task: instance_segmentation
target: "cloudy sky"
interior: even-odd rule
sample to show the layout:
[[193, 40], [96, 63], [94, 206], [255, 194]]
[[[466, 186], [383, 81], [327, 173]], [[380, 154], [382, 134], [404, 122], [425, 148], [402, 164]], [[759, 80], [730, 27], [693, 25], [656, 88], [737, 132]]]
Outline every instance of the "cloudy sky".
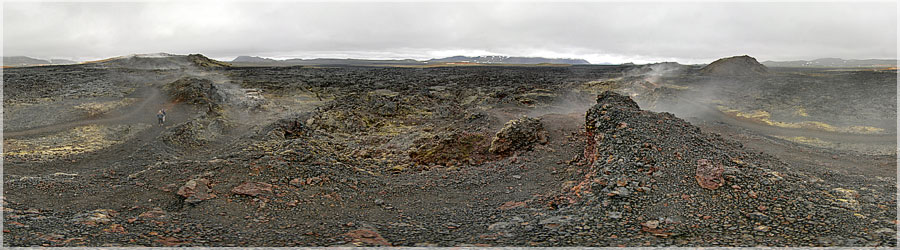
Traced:
[[95, 59], [138, 53], [166, 52], [180, 54], [199, 53], [221, 60], [230, 60], [239, 55], [251, 55], [275, 58], [319, 58], [428, 59], [457, 55], [495, 55], [582, 58], [594, 63], [607, 63], [676, 61], [684, 63], [706, 63], [721, 57], [748, 54], [760, 60], [790, 60], [838, 57], [848, 59], [897, 58], [897, 5], [893, 2], [859, 3], [764, 3], [760, 2], [650, 3], [579, 2], [571, 3], [525, 2], [472, 2], [450, 3], [418, 2], [352, 2], [324, 3], [283, 1], [270, 3], [248, 2], [213, 3], [209, 2], [170, 2], [98, 3], [85, 2], [51, 3], [6, 2], [3, 6], [3, 55], [8, 56], [22, 55], [40, 58]]

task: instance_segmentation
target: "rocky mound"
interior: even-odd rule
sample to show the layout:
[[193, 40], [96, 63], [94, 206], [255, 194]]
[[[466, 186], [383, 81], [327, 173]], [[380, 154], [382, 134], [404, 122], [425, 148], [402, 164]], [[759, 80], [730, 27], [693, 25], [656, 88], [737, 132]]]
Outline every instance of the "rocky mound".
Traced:
[[111, 58], [103, 60], [84, 63], [89, 67], [98, 68], [117, 68], [147, 70], [171, 70], [193, 68], [208, 69], [212, 69], [230, 67], [229, 64], [210, 59], [200, 54], [180, 55], [176, 55], [164, 53], [159, 53], [155, 54], [138, 54]]
[[745, 55], [739, 56], [719, 59], [701, 69], [699, 74], [707, 76], [758, 76], [767, 75], [769, 72], [767, 67], [759, 63], [755, 58]]
[[416, 95], [405, 95], [385, 89], [381, 89], [365, 93], [351, 94], [340, 97], [319, 108], [317, 112], [307, 121], [310, 127], [328, 132], [347, 133], [370, 132], [380, 130], [389, 130], [403, 121], [407, 121], [429, 115], [426, 109], [436, 103], [435, 99]]
[[417, 146], [410, 151], [409, 155], [410, 159], [415, 163], [419, 165], [429, 165], [454, 166], [462, 164], [479, 164], [491, 159], [488, 150], [489, 146], [485, 135], [478, 133], [453, 131], [455, 132], [440, 133], [433, 136], [422, 138], [416, 141]]
[[183, 102], [195, 104], [206, 104], [221, 103], [225, 97], [220, 94], [216, 85], [211, 81], [212, 80], [192, 77], [185, 77], [170, 83], [163, 87], [164, 89], [175, 102]]
[[207, 78], [191, 77], [183, 77], [162, 87], [174, 102], [185, 102], [195, 104], [206, 104], [211, 106], [211, 108], [215, 108], [221, 105], [228, 105], [242, 109], [253, 110], [263, 110], [268, 102], [260, 93], [258, 89], [241, 89], [236, 85], [228, 83], [217, 83]]
[[205, 146], [223, 136], [231, 128], [235, 126], [228, 121], [223, 116], [203, 114], [197, 118], [177, 125], [163, 133], [161, 139], [171, 146], [187, 148], [195, 148]]
[[230, 67], [231, 65], [227, 63], [211, 59], [201, 54], [189, 54], [186, 58], [196, 66], [203, 68], [209, 69], [222, 68]]
[[310, 135], [314, 132], [305, 124], [308, 114], [292, 114], [288, 116], [280, 119], [275, 122], [267, 126], [262, 130], [268, 138], [285, 139], [294, 139]]
[[766, 155], [749, 152], [739, 143], [701, 132], [698, 128], [670, 114], [644, 111], [628, 97], [611, 92], [605, 92], [597, 97], [597, 103], [586, 114], [585, 123], [587, 142], [583, 156], [585, 165], [575, 176], [576, 183], [565, 187], [567, 194], [559, 205], [598, 210], [599, 218], [576, 212], [570, 220], [578, 220], [574, 215], [597, 226], [600, 237], [646, 237], [651, 241], [702, 245], [715, 242], [731, 245], [835, 245], [852, 246], [874, 242], [880, 245], [896, 245], [892, 226], [885, 229], [868, 229], [873, 221], [885, 220], [884, 226], [896, 215], [890, 208], [880, 208], [878, 204], [889, 204], [892, 199], [875, 192], [863, 192], [818, 182], [813, 178], [792, 171], [780, 161]]
[[[300, 178], [298, 179], [290, 179], [290, 185], [299, 187], [313, 184], [321, 186], [326, 182], [334, 185], [333, 181], [359, 178], [359, 176], [367, 174], [357, 167], [372, 163], [364, 163], [363, 160], [353, 158], [347, 151], [348, 146], [340, 141], [335, 140], [329, 135], [315, 131], [307, 126], [302, 120], [306, 118], [304, 114], [291, 114], [263, 127], [256, 133], [263, 136], [248, 142], [238, 157], [242, 160], [253, 159], [245, 163], [251, 166], [255, 166], [254, 175], [261, 173], [265, 176], [271, 178]], [[344, 190], [348, 192], [353, 192], [349, 189]]]
[[521, 118], [507, 122], [503, 128], [496, 133], [491, 143], [490, 152], [497, 154], [503, 154], [522, 149], [528, 149], [537, 143], [547, 143], [547, 132], [544, 128], [540, 120], [528, 117]]

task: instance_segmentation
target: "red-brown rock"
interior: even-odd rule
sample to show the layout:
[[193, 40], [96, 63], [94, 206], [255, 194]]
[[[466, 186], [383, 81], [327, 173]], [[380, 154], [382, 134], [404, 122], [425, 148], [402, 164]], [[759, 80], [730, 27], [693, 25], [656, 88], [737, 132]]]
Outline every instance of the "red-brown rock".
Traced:
[[245, 195], [252, 196], [257, 196], [264, 193], [272, 193], [272, 185], [267, 183], [257, 182], [245, 182], [238, 186], [234, 187], [231, 191], [235, 194]]
[[501, 205], [498, 209], [503, 210], [507, 210], [516, 208], [525, 207], [527, 203], [523, 202], [510, 201]]
[[724, 167], [720, 164], [714, 164], [709, 161], [705, 159], [701, 159], [697, 161], [696, 179], [698, 183], [701, 187], [711, 190], [715, 190], [724, 184], [724, 179], [722, 175], [724, 171]]
[[350, 239], [352, 243], [358, 243], [370, 245], [381, 246], [392, 246], [389, 242], [380, 235], [377, 231], [369, 229], [359, 229], [343, 234]]
[[199, 179], [194, 179], [187, 182], [184, 186], [180, 187], [176, 193], [177, 194], [185, 198], [185, 202], [192, 203], [197, 203], [201, 201], [213, 198], [210, 192], [209, 185], [209, 180], [203, 178]]

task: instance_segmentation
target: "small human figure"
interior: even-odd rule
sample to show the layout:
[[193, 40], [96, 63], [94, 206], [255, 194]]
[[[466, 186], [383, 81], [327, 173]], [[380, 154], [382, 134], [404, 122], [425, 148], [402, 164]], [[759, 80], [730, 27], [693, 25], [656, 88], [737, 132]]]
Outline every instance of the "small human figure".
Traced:
[[165, 121], [166, 114], [165, 109], [160, 109], [157, 114], [157, 115], [159, 126], [163, 126]]

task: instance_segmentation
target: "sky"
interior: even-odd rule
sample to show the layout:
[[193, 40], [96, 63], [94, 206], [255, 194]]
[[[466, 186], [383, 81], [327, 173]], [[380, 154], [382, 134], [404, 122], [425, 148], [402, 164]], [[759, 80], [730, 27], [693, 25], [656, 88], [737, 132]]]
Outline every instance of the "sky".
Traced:
[[228, 61], [241, 54], [279, 59], [300, 58], [428, 59], [459, 55], [474, 56], [484, 55], [533, 56], [556, 58], [582, 58], [594, 63], [646, 63], [672, 61], [688, 64], [708, 63], [718, 58], [747, 54], [763, 61], [807, 60], [830, 57], [849, 59], [893, 59], [897, 57], [897, 2], [852, 3], [848, 2], [813, 3], [715, 2], [687, 3], [539, 2], [279, 2], [42, 2], [4, 2], [3, 7], [3, 55], [71, 59], [81, 61], [133, 54], [165, 52], [179, 54], [200, 53], [215, 59]]

